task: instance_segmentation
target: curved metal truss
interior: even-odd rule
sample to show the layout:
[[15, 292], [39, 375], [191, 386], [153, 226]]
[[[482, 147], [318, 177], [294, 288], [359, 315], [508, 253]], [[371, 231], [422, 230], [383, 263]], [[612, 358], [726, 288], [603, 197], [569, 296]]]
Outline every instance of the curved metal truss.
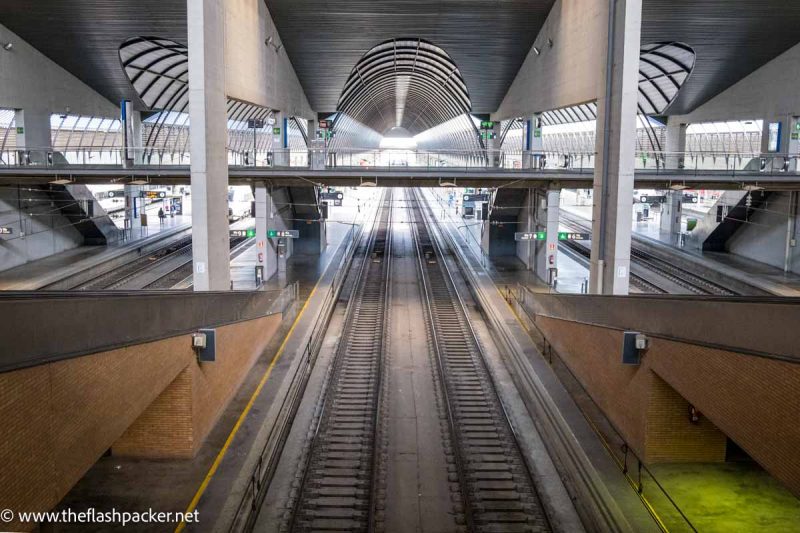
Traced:
[[[119, 48], [119, 55], [122, 66], [143, 105], [148, 109], [156, 112], [144, 121], [143, 147], [150, 149], [145, 153], [151, 157], [155, 152], [176, 154], [179, 159], [188, 155], [189, 112], [188, 83], [188, 50], [186, 46], [171, 40], [155, 37], [135, 37], [125, 41]], [[259, 153], [271, 150], [273, 137], [269, 119], [275, 114], [271, 109], [228, 97], [227, 104], [228, 130], [228, 149], [234, 152], [251, 152]], [[248, 123], [252, 119], [262, 119], [265, 126], [254, 131]], [[299, 123], [294, 123], [295, 129], [299, 131], [306, 147], [307, 137]], [[298, 144], [297, 139], [290, 137], [291, 144]]]
[[665, 112], [676, 99], [681, 88], [693, 71], [696, 58], [693, 48], [686, 44], [677, 42], [664, 42], [645, 45], [640, 48], [639, 73], [639, 92], [638, 105], [640, 113], [646, 115], [659, 115]]
[[339, 112], [379, 132], [385, 132], [394, 127], [402, 127], [415, 135], [471, 111], [471, 103], [466, 85], [457, 66], [444, 50], [423, 39], [400, 38], [386, 41], [369, 50], [354, 67], [343, 89], [337, 108]]
[[354, 119], [345, 113], [336, 113], [333, 117], [335, 135], [329, 143], [328, 148], [333, 151], [342, 149], [347, 150], [376, 150], [379, 148], [382, 135], [373, 129]]
[[[688, 45], [676, 42], [654, 43], [642, 46], [640, 50], [638, 114], [651, 116], [663, 114], [676, 99], [682, 86], [690, 76], [695, 64], [695, 51]], [[597, 106], [595, 102], [587, 103], [549, 111], [542, 113], [542, 124], [547, 126], [597, 120]]]

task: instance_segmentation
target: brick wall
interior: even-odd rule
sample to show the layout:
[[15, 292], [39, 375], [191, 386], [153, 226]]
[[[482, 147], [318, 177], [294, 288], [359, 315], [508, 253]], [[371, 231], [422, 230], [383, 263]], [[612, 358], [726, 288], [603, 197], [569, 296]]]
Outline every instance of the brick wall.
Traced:
[[257, 358], [261, 355], [280, 324], [280, 315], [274, 315], [251, 321], [216, 329], [217, 355], [215, 362], [199, 364], [194, 362], [187, 367], [136, 421], [112, 447], [112, 454], [117, 455], [158, 458], [188, 458], [194, 456], [217, 420], [239, 387]]
[[[800, 381], [800, 365], [663, 339], [653, 339], [639, 367], [621, 365], [622, 331], [539, 316], [535, 321], [558, 354], [633, 449], [645, 462], [688, 461], [724, 461], [725, 435], [731, 438], [774, 476], [783, 482], [796, 494], [800, 495], [800, 425], [796, 422], [800, 407], [800, 396], [797, 392]], [[689, 402], [698, 408], [702, 416], [699, 424], [690, 424], [688, 416]]]
[[[280, 314], [217, 329], [218, 361], [200, 366], [191, 347], [190, 336], [186, 335], [0, 374], [0, 425], [3, 429], [0, 443], [0, 508], [18, 511], [43, 511], [54, 507], [91, 466], [113, 445], [113, 452], [152, 457], [190, 457], [198, 448], [257, 358], [274, 334], [281, 320]], [[7, 526], [14, 530], [25, 526], [11, 523]]]
[[666, 382], [656, 375], [652, 375], [650, 397], [647, 403], [646, 422], [645, 460], [649, 462], [724, 462], [726, 454], [727, 438], [707, 417], [701, 415], [695, 424], [690, 421], [689, 410], [690, 404]]

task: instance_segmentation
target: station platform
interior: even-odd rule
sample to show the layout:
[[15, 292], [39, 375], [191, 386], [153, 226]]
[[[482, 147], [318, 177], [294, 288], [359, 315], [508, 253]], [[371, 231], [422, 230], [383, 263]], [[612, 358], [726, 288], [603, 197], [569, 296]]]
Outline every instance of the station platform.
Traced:
[[[265, 290], [279, 289], [294, 283], [298, 284], [298, 300], [286, 314], [272, 341], [254, 365], [194, 458], [189, 460], [140, 459], [105, 456], [92, 467], [59, 504], [56, 509], [102, 507], [112, 501], [116, 509], [133, 511], [152, 507], [167, 511], [183, 512], [202, 500], [199, 531], [209, 531], [228, 495], [230, 485], [240, 474], [247, 455], [273, 403], [278, 400], [284, 379], [296, 354], [302, 352], [303, 344], [293, 344], [293, 339], [315, 325], [320, 304], [349, 242], [352, 227], [358, 228], [374, 213], [379, 195], [373, 190], [359, 190], [346, 199], [343, 206], [331, 209], [327, 226], [328, 246], [320, 256], [296, 255], [289, 258], [285, 275], [275, 275], [261, 287]], [[253, 273], [255, 247], [250, 247], [232, 262], [232, 277], [235, 291], [255, 287]], [[78, 524], [62, 524], [59, 531], [82, 531]], [[122, 525], [109, 526], [108, 531], [123, 531]], [[164, 527], [163, 531], [174, 531], [174, 525]]]
[[162, 241], [166, 242], [183, 234], [191, 229], [191, 216], [184, 215], [166, 218], [163, 223], [159, 223], [158, 218], [150, 219], [151, 223], [143, 228], [138, 225], [132, 229], [133, 238], [104, 246], [83, 246], [59, 253], [0, 272], [0, 290], [36, 290], [76, 273], [86, 270], [140, 248]]
[[[660, 212], [654, 209], [648, 219], [640, 221], [632, 220], [633, 237], [641, 242], [667, 250], [671, 253], [680, 254], [688, 260], [718, 272], [727, 277], [741, 281], [777, 296], [794, 297], [800, 296], [800, 275], [784, 272], [782, 269], [730, 253], [716, 252], [705, 252], [686, 247], [678, 247], [673, 244], [670, 234], [660, 231]], [[562, 211], [580, 219], [582, 223], [589, 224], [592, 216], [591, 206], [584, 206], [566, 201], [561, 204]], [[562, 280], [561, 271], [563, 254], [559, 255], [559, 285]], [[693, 211], [692, 216], [696, 218], [703, 214], [699, 211]], [[568, 292], [565, 287], [563, 292]]]
[[[688, 261], [718, 272], [724, 276], [750, 285], [777, 296], [794, 297], [800, 296], [800, 275], [784, 272], [776, 267], [727, 253], [697, 251], [686, 248], [677, 248], [670, 243], [669, 236], [660, 231], [660, 214], [656, 211], [648, 220], [632, 222], [633, 237], [641, 242], [675, 254], [680, 254]], [[520, 283], [538, 292], [551, 292], [552, 288], [526, 269], [521, 261], [512, 257], [487, 258], [481, 252], [481, 221], [472, 218], [464, 219], [454, 204], [450, 206], [446, 193], [433, 189], [422, 189], [432, 203], [438, 206], [435, 213], [440, 220], [445, 220], [465, 236], [471, 250], [483, 258], [484, 266], [498, 285], [513, 286]], [[583, 285], [588, 279], [588, 268], [561, 249], [558, 254], [558, 264], [559, 270], [557, 291], [561, 293], [580, 293]], [[585, 224], [591, 224], [591, 206], [579, 205], [574, 202], [562, 202], [561, 208], [567, 215], [578, 219]], [[570, 227], [562, 217], [562, 231], [572, 231]]]

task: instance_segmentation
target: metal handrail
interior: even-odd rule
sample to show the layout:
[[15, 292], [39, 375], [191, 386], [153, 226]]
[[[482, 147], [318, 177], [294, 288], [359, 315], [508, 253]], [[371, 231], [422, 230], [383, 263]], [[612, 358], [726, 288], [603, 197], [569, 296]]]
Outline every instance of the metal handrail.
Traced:
[[[653, 474], [646, 466], [638, 455], [633, 451], [628, 443], [612, 421], [608, 419], [608, 424], [622, 443], [620, 450], [622, 454], [621, 460], [614, 452], [614, 448], [606, 439], [585, 411], [577, 404], [592, 429], [597, 435], [606, 450], [622, 472], [628, 482], [635, 490], [658, 527], [665, 533], [670, 531], [650, 503], [644, 497], [644, 485], [641, 475], [643, 471], [653, 480], [658, 488], [693, 532], [698, 532], [690, 520]], [[545, 344], [545, 351], [551, 356], [549, 361], [552, 365], [552, 356], [554, 352], [552, 346], [544, 332], [538, 326], [535, 320], [524, 306], [517, 293], [508, 289], [504, 297], [509, 304], [516, 303], [516, 309], [522, 310], [528, 323], [535, 329], [542, 338]], [[636, 480], [629, 475], [628, 460], [628, 453], [636, 460], [638, 470]], [[563, 365], [588, 397], [589, 394], [567, 365]]]
[[[227, 148], [227, 156], [229, 167], [258, 168], [306, 168], [312, 166], [312, 161], [321, 160], [325, 169], [417, 168], [449, 170], [485, 168], [498, 169], [510, 172], [521, 170], [532, 171], [563, 170], [582, 171], [594, 168], [595, 153], [579, 151], [495, 149], [473, 150], [405, 150], [362, 148], [335, 149], [319, 148], [298, 149], [292, 148], [266, 150], [255, 153]], [[188, 153], [164, 148], [134, 147], [83, 146], [10, 149], [0, 150], [0, 166], [17, 168], [38, 167], [65, 169], [78, 166], [136, 168], [170, 168], [189, 166], [191, 159]], [[732, 172], [793, 173], [798, 171], [797, 164], [800, 154], [778, 153], [695, 151], [674, 152], [662, 151], [636, 151], [635, 157], [636, 168], [654, 170], [658, 172], [724, 170]]]

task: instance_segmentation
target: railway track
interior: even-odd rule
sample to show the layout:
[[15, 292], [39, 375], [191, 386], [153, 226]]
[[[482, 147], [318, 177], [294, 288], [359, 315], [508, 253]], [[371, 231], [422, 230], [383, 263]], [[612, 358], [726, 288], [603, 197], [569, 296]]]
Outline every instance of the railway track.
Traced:
[[[684, 288], [693, 294], [702, 295], [729, 296], [737, 296], [739, 293], [708, 280], [696, 274], [657, 257], [643, 250], [632, 245], [631, 250], [631, 261], [636, 264]], [[665, 290], [639, 276], [631, 274], [631, 284], [644, 292], [653, 293], [667, 293]], [[572, 217], [566, 216], [566, 225], [578, 232], [590, 232], [591, 229]], [[589, 258], [589, 252], [584, 245], [573, 242], [563, 243], [569, 248], [585, 257]]]
[[534, 483], [484, 361], [483, 354], [442, 254], [429, 232], [416, 199], [412, 197], [414, 204], [415, 233], [421, 284], [430, 342], [443, 392], [446, 413], [453, 443], [454, 459], [462, 499], [463, 519], [468, 532], [531, 532], [550, 531], [550, 526], [536, 491]]
[[100, 290], [114, 288], [154, 266], [158, 262], [187, 252], [191, 253], [192, 237], [188, 236], [156, 250], [135, 260], [93, 278], [72, 288], [71, 290]]
[[[135, 289], [168, 289], [191, 273], [192, 249], [192, 240], [190, 235], [153, 252], [89, 280], [74, 287], [70, 290], [103, 290], [126, 289], [125, 285], [134, 282], [140, 277], [150, 275], [156, 278], [152, 281], [146, 282], [143, 287], [135, 287]], [[229, 242], [232, 249], [243, 241], [244, 237], [233, 237]], [[162, 274], [156, 273], [160, 269], [166, 269], [166, 273]]]
[[[667, 291], [631, 272], [630, 277], [630, 284], [642, 292], [649, 294], [665, 294]], [[588, 266], [590, 258], [590, 251], [584, 246], [574, 241], [564, 241], [559, 244], [570, 252], [577, 258]]]
[[384, 198], [378, 226], [372, 235], [348, 306], [343, 333], [337, 349], [322, 408], [312, 439], [309, 455], [295, 501], [288, 529], [292, 531], [369, 531], [374, 522], [376, 457], [379, 436], [381, 389], [389, 297], [389, 280], [391, 249], [391, 191]]

